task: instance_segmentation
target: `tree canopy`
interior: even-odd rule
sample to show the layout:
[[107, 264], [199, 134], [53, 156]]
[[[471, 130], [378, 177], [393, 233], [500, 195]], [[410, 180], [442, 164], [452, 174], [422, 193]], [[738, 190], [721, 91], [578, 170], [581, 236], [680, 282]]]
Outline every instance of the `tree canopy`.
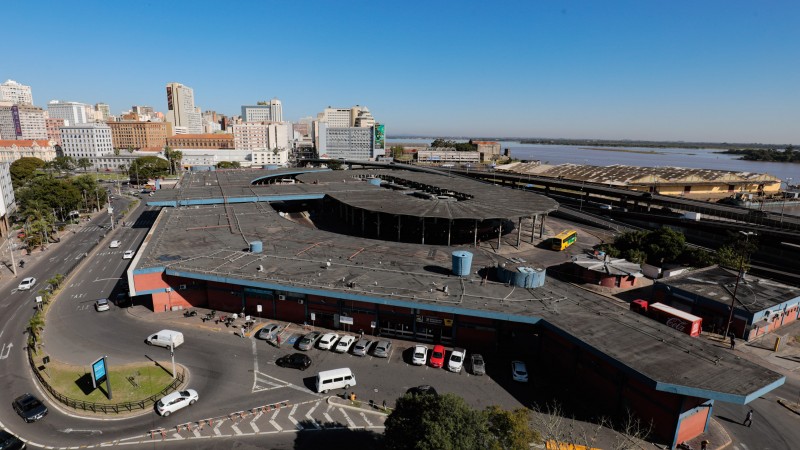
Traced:
[[168, 174], [170, 169], [170, 164], [168, 161], [156, 156], [145, 156], [136, 159], [132, 162], [129, 171], [130, 182], [137, 185], [142, 184], [142, 180], [146, 183], [149, 179], [162, 177]]
[[458, 143], [454, 141], [450, 140], [446, 140], [441, 138], [436, 138], [430, 145], [430, 147], [453, 147], [457, 151], [477, 151], [478, 146], [470, 142]]
[[528, 411], [524, 409], [512, 411], [506, 411], [494, 406], [482, 411], [471, 408], [462, 398], [452, 394], [438, 395], [406, 395], [398, 399], [394, 410], [387, 419], [384, 436], [387, 448], [394, 450], [414, 449], [418, 450], [441, 449], [445, 450], [496, 449], [528, 449], [530, 443], [540, 440], [537, 434], [530, 428]]
[[35, 176], [36, 171], [45, 167], [45, 162], [39, 158], [31, 157], [24, 157], [15, 161], [10, 164], [10, 174], [12, 178], [12, 185], [15, 190], [23, 186], [27, 181]]
[[646, 263], [660, 267], [664, 263], [681, 263], [706, 266], [717, 262], [716, 258], [708, 252], [687, 247], [685, 237], [682, 233], [667, 227], [663, 227], [658, 230], [652, 231], [634, 231], [621, 234], [617, 236], [612, 244], [604, 244], [599, 247], [613, 257], [620, 257], [639, 264]]
[[241, 167], [241, 164], [237, 161], [222, 161], [217, 164], [217, 168], [220, 169], [237, 169]]

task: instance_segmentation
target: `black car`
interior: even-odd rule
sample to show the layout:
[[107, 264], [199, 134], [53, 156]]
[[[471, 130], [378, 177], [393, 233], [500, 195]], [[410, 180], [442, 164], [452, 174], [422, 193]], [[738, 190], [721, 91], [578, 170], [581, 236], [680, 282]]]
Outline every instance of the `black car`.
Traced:
[[28, 393], [16, 398], [12, 404], [15, 411], [27, 422], [34, 422], [44, 417], [48, 413], [48, 409], [39, 399]]
[[26, 448], [26, 444], [18, 438], [3, 430], [0, 430], [0, 450], [21, 450]]
[[428, 385], [422, 385], [408, 389], [406, 393], [414, 396], [425, 395], [429, 395], [438, 396], [437, 391], [432, 386]]
[[304, 370], [311, 365], [311, 358], [304, 354], [300, 353], [295, 353], [293, 354], [284, 356], [276, 360], [276, 364], [281, 367], [294, 368]]

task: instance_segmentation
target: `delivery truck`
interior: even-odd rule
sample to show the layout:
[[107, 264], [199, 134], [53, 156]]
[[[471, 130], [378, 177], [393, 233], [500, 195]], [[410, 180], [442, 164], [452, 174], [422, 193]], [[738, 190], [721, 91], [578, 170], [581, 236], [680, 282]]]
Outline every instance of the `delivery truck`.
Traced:
[[659, 303], [648, 304], [646, 300], [638, 299], [631, 302], [630, 309], [667, 325], [691, 336], [696, 337], [700, 335], [702, 330], [702, 318], [670, 306]]

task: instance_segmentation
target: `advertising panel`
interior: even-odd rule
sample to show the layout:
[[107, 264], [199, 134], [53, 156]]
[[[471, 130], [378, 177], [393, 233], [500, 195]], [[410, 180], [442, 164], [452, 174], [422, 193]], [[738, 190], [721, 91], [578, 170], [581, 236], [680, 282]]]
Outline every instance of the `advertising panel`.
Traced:
[[105, 358], [101, 358], [92, 363], [92, 373], [93, 387], [96, 388], [103, 382], [106, 380], [106, 369]]
[[385, 149], [385, 129], [383, 124], [376, 124], [374, 128], [375, 140], [375, 149]]
[[167, 94], [168, 110], [174, 110], [173, 105], [172, 89], [171, 85], [166, 87]]
[[22, 136], [22, 132], [20, 119], [18, 106], [14, 104], [11, 108], [12, 118], [15, 130], [15, 134], [18, 138]]

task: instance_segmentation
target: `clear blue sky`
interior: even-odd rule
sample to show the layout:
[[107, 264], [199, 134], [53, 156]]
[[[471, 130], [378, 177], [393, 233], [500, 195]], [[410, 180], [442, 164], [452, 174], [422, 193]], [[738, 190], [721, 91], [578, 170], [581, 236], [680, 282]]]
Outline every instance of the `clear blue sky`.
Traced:
[[326, 106], [347, 107], [357, 104], [368, 106], [378, 121], [385, 123], [388, 135], [480, 136], [656, 139], [800, 144], [800, 2], [792, 1], [501, 1], [232, 1], [80, 1], [31, 1], [6, 4], [4, 21], [5, 49], [0, 75], [32, 86], [35, 104], [43, 107], [51, 99], [109, 104], [115, 115], [135, 104], [166, 110], [165, 84], [174, 81], [193, 87], [197, 106], [231, 115], [240, 113], [240, 106], [276, 96], [282, 100], [285, 120], [315, 115]]

